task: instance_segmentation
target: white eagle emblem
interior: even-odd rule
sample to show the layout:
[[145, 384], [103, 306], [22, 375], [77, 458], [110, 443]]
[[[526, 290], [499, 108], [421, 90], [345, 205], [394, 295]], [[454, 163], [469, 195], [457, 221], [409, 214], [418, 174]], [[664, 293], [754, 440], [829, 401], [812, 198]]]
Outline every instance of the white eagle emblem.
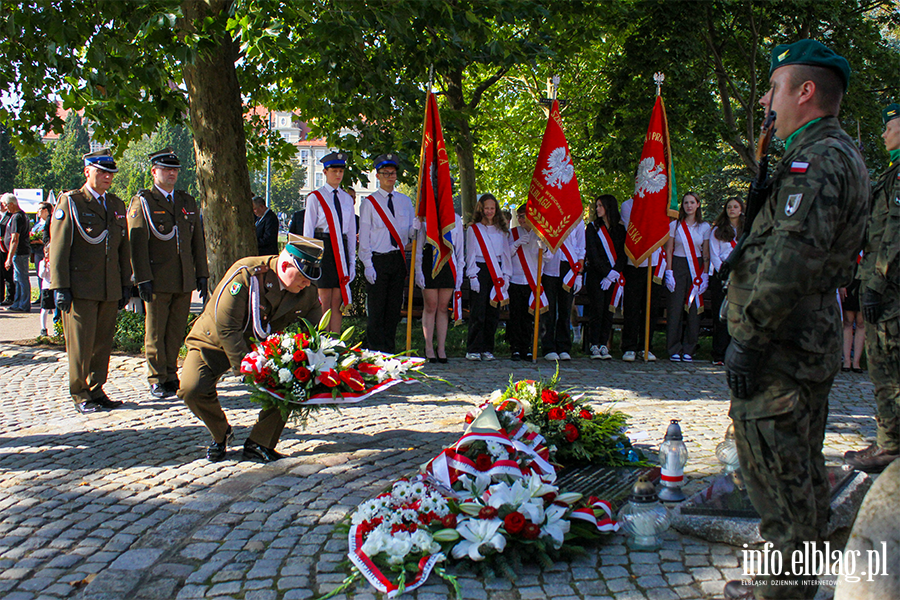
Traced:
[[663, 170], [663, 165], [656, 165], [653, 157], [649, 157], [642, 160], [639, 165], [636, 180], [636, 185], [635, 192], [637, 196], [642, 197], [649, 193], [655, 193], [664, 189], [667, 182], [667, 177]]
[[571, 161], [571, 158], [564, 147], [559, 147], [551, 152], [547, 160], [547, 164], [548, 168], [542, 171], [548, 186], [554, 186], [560, 189], [571, 180], [574, 175], [574, 167]]

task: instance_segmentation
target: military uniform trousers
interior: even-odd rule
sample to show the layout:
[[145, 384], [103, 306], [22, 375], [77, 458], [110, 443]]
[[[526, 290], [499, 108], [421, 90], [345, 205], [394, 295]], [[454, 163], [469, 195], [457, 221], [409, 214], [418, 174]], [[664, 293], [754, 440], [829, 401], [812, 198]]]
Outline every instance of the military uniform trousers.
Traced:
[[366, 344], [368, 349], [391, 353], [395, 352], [396, 330], [400, 320], [407, 269], [402, 250], [398, 250], [381, 254], [373, 253], [372, 264], [376, 274], [375, 284], [367, 284], [367, 299], [366, 303], [367, 317]]
[[[763, 539], [774, 544], [773, 550], [780, 551], [785, 571], [790, 571], [792, 552], [803, 549], [803, 542], [817, 542], [820, 548], [826, 536], [831, 492], [822, 451], [828, 412], [828, 395], [840, 365], [840, 354], [820, 354], [803, 351], [791, 342], [772, 342], [761, 369], [760, 388], [752, 398], [743, 400], [732, 397], [730, 414], [735, 424], [735, 437], [741, 469], [751, 502], [761, 517], [759, 529]], [[782, 576], [755, 577], [754, 592], [758, 599], [797, 599], [814, 598], [817, 588], [815, 577]]]
[[191, 293], [170, 294], [166, 293], [154, 293], [151, 302], [146, 303], [145, 354], [148, 366], [150, 384], [163, 384], [169, 382], [177, 382], [177, 360], [181, 346], [186, 336], [187, 321], [190, 309]]
[[70, 310], [62, 313], [62, 317], [69, 365], [69, 388], [71, 397], [76, 404], [99, 397], [103, 394], [102, 387], [107, 382], [109, 359], [114, 339], [118, 302], [97, 301], [74, 298]]
[[[216, 442], [224, 442], [229, 425], [218, 399], [216, 389], [216, 385], [220, 377], [232, 369], [227, 356], [223, 351], [208, 349], [189, 348], [182, 370], [179, 390], [177, 394], [194, 414], [203, 421]], [[274, 449], [286, 424], [277, 408], [261, 411], [248, 439], [253, 441], [267, 448]]]
[[900, 450], [900, 318], [895, 317], [874, 324], [870, 323], [865, 324], [867, 358], [869, 375], [875, 389], [876, 406], [877, 444], [879, 448], [895, 452]]

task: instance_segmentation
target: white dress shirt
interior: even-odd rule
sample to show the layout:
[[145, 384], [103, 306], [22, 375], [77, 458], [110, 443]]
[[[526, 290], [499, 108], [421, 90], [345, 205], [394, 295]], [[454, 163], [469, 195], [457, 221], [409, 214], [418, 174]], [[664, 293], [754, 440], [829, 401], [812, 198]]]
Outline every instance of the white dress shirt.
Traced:
[[[575, 262], [583, 261], [585, 257], [585, 226], [583, 220], [579, 219], [573, 228], [563, 244], [568, 248]], [[568, 259], [563, 252], [562, 245], [558, 250], [551, 254], [548, 249], [544, 255], [542, 274], [555, 277], [560, 276], [560, 264], [564, 262], [568, 264]]]
[[[709, 240], [711, 226], [705, 222], [701, 222], [688, 225], [688, 231], [690, 232], [694, 247], [695, 253], [698, 258], [702, 256], [702, 242]], [[676, 219], [669, 224], [669, 236], [674, 240], [673, 253], [674, 257], [688, 257], [688, 250], [683, 246], [681, 237], [676, 231], [682, 227]], [[667, 268], [671, 268], [671, 263]]]
[[[522, 226], [516, 228], [520, 237], [521, 248], [527, 260], [533, 263], [533, 268], [536, 269], [537, 256], [539, 251], [538, 238], [537, 234], [532, 231], [525, 230]], [[511, 233], [508, 239], [512, 264], [512, 268], [511, 283], [519, 285], [529, 285], [525, 272], [517, 255], [518, 248], [512, 248], [515, 241]]]
[[[496, 226], [483, 226], [481, 229], [485, 243], [490, 247], [496, 260], [500, 263], [498, 266], [500, 270], [499, 277], [509, 282], [512, 272], [511, 258], [507, 241], [509, 234], [502, 231]], [[478, 276], [479, 268], [477, 263], [488, 263], [482, 255], [482, 250], [473, 230], [474, 223], [466, 229], [466, 276], [471, 279]]]
[[393, 217], [388, 207], [388, 192], [381, 188], [372, 194], [385, 214], [391, 221], [401, 241], [402, 246], [396, 249], [392, 243], [392, 237], [388, 228], [379, 214], [373, 206], [368, 195], [363, 200], [360, 207], [359, 238], [359, 256], [360, 260], [366, 268], [372, 268], [372, 253], [382, 254], [397, 250], [403, 251], [406, 245], [414, 234], [413, 223], [414, 216], [412, 202], [408, 196], [396, 191], [390, 192], [394, 211]]
[[[730, 242], [722, 241], [716, 238], [715, 234], [718, 228], [716, 227], [711, 229], [709, 238], [710, 260], [710, 275], [720, 270], [722, 262], [729, 256], [733, 249]], [[735, 242], [737, 237], [735, 231]]]
[[[355, 271], [356, 257], [356, 221], [353, 198], [342, 190], [338, 190], [338, 197], [341, 204], [343, 228], [343, 234], [347, 236], [348, 268], [350, 272]], [[314, 193], [307, 196], [303, 231], [305, 237], [314, 237], [316, 228], [326, 232], [330, 232], [326, 217]], [[316, 190], [322, 195], [325, 202], [333, 208], [333, 196], [334, 188], [326, 184]]]

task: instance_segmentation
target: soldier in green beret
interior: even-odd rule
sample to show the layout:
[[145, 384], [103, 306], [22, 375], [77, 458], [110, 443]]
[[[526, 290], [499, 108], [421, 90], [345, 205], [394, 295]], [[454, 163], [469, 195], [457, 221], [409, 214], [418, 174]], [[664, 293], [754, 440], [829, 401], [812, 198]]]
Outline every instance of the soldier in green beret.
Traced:
[[[225, 458], [228, 443], [235, 436], [217, 398], [216, 384], [221, 375], [229, 371], [239, 376], [242, 359], [250, 351], [251, 339], [264, 340], [269, 334], [282, 330], [301, 317], [318, 324], [323, 313], [314, 282], [319, 279], [323, 243], [318, 240], [290, 235], [284, 250], [278, 255], [244, 258], [235, 263], [216, 287], [202, 314], [195, 322], [186, 340], [187, 353], [181, 373], [180, 384], [177, 394], [197, 417], [203, 421], [214, 438], [205, 455], [212, 461], [219, 461]], [[243, 447], [243, 457], [267, 463], [284, 457], [274, 450], [285, 424], [278, 408], [262, 411]]]
[[[794, 551], [825, 540], [831, 494], [822, 452], [828, 411], [828, 394], [840, 366], [841, 316], [835, 291], [852, 281], [855, 259], [862, 244], [869, 203], [870, 184], [867, 169], [853, 140], [841, 128], [837, 118], [850, 75], [849, 62], [817, 41], [805, 40], [773, 49], [769, 89], [760, 103], [776, 113], [776, 135], [785, 141], [785, 154], [774, 168], [767, 197], [752, 226], [743, 255], [731, 274], [728, 290], [728, 325], [732, 338], [725, 361], [738, 454], [749, 497], [761, 517], [760, 534], [790, 566]], [[725, 598], [813, 598], [817, 590], [817, 577], [790, 574], [787, 568], [780, 575], [756, 576], [752, 586], [733, 580], [725, 586]]]
[[868, 236], [859, 270], [861, 282], [861, 303], [866, 325], [866, 348], [869, 374], [875, 389], [877, 437], [875, 442], [862, 451], [850, 451], [845, 454], [845, 461], [855, 468], [869, 472], [880, 472], [900, 455], [900, 104], [893, 103], [882, 111], [885, 130], [882, 136], [892, 161], [874, 186], [872, 211], [868, 227]]
[[203, 225], [198, 204], [190, 194], [174, 188], [182, 165], [171, 147], [149, 154], [153, 189], [140, 191], [132, 200], [128, 215], [129, 238], [134, 279], [146, 308], [145, 355], [148, 363], [150, 394], [157, 399], [174, 395], [178, 388], [177, 359], [185, 334], [193, 289], [197, 289], [204, 301], [207, 294], [208, 267]]

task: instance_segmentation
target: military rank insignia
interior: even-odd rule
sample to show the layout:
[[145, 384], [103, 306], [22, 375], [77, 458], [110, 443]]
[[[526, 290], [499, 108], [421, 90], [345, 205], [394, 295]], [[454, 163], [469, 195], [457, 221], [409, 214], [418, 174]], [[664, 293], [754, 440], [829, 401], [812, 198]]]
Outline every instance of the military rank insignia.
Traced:
[[242, 288], [242, 284], [239, 282], [234, 282], [230, 287], [229, 291], [232, 296], [236, 296], [240, 291]]
[[793, 194], [788, 196], [785, 206], [785, 212], [786, 216], [792, 216], [796, 212], [800, 205], [802, 198], [803, 194]]
[[57, 220], [62, 220], [64, 217], [65, 212], [61, 209], [57, 209], [57, 210], [54, 215]]
[[130, 217], [133, 219], [137, 217], [139, 209], [139, 208], [136, 203], [135, 205], [133, 205], [131, 210], [130, 213]]

